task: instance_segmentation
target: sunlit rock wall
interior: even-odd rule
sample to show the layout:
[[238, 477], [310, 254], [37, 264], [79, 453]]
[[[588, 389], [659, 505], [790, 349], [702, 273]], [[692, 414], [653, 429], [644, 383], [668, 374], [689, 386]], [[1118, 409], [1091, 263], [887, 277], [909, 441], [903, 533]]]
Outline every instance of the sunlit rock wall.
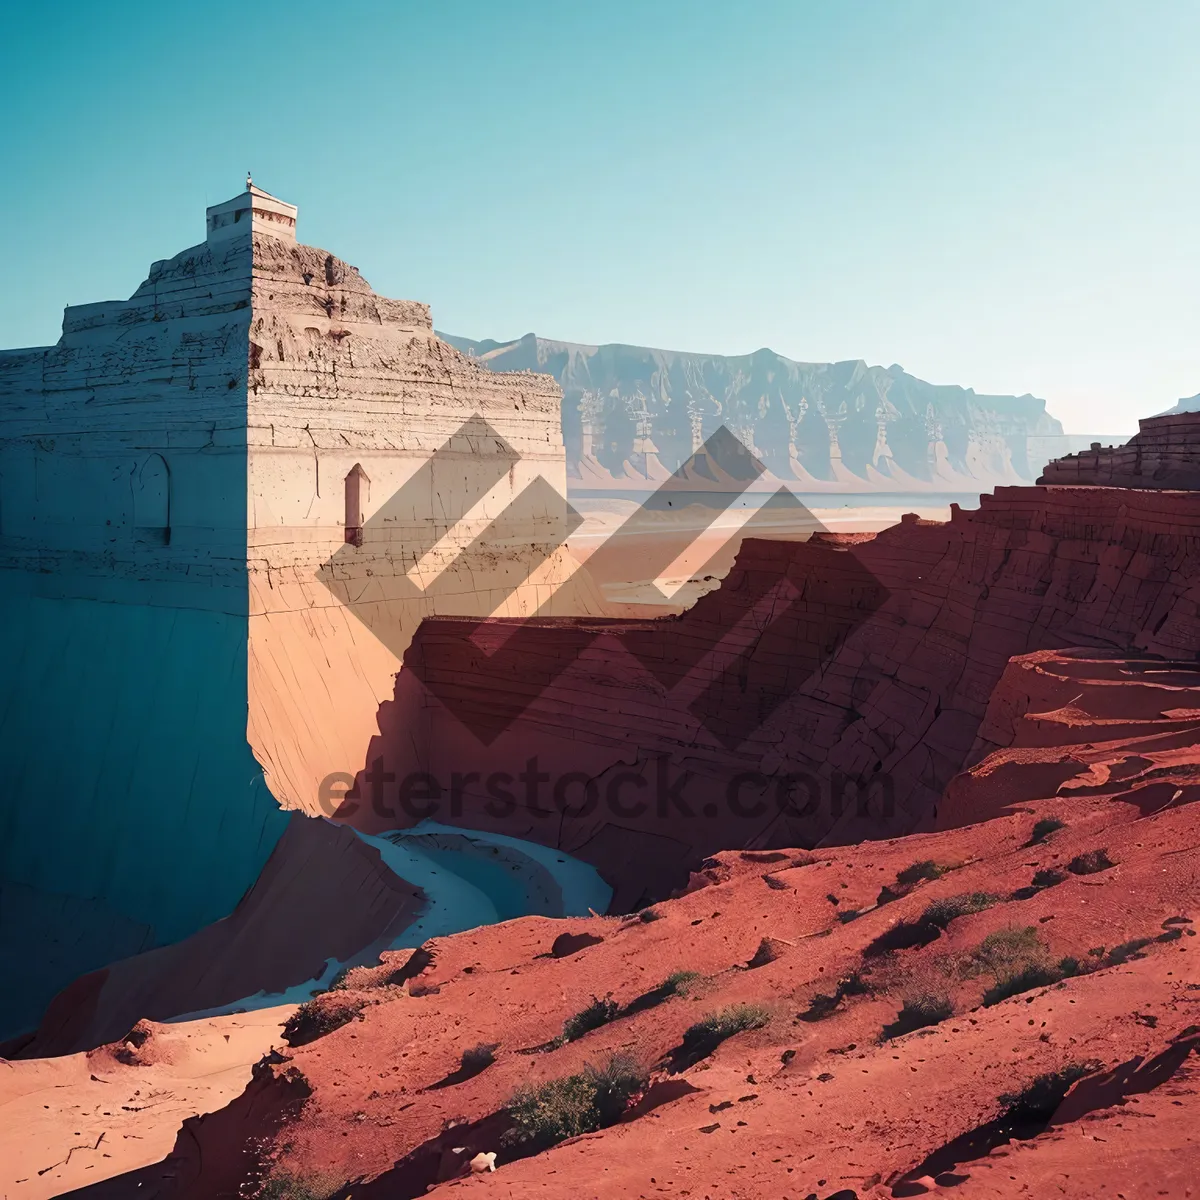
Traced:
[[422, 618], [435, 613], [471, 616], [588, 610], [588, 599], [562, 586], [574, 567], [562, 543], [567, 533], [565, 460], [559, 423], [560, 391], [548, 377], [525, 373], [497, 376], [436, 338], [427, 305], [378, 297], [354, 267], [311, 247], [260, 234], [255, 238], [249, 384], [250, 739], [275, 795], [287, 806], [320, 813], [321, 781], [361, 770], [381, 703], [391, 699], [404, 652]]
[[252, 187], [208, 212], [205, 242], [157, 264], [132, 299], [69, 308], [56, 346], [0, 353], [0, 665], [7, 686], [0, 707], [0, 751], [9, 770], [0, 807], [0, 949], [24, 970], [23, 988], [0, 999], [0, 1037], [30, 1026], [55, 991], [89, 969], [186, 936], [233, 911], [281, 837], [288, 808], [320, 814], [322, 781], [361, 770], [406, 647], [423, 616], [580, 611], [571, 578], [559, 390], [543, 375], [496, 376], [435, 338], [426, 305], [376, 296], [354, 267], [296, 241], [296, 208]]

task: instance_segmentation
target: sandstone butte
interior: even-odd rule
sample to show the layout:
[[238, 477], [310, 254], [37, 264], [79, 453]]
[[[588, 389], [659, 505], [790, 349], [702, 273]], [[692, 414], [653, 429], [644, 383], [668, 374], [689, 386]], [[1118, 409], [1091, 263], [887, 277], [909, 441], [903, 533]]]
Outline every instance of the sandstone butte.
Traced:
[[[57, 996], [35, 1033], [10, 1045], [0, 1082], [9, 1196], [400, 1197], [493, 1193], [507, 1197], [775, 1197], [823, 1200], [912, 1195], [1186, 1197], [1196, 1190], [1200, 984], [1195, 937], [1200, 822], [1200, 598], [1200, 415], [1144, 421], [1136, 450], [1053, 463], [1040, 486], [1003, 488], [943, 523], [908, 519], [878, 535], [744, 542], [729, 575], [684, 614], [652, 621], [607, 618], [585, 587], [558, 618], [536, 593], [515, 623], [431, 604], [398, 633], [356, 640], [353, 589], [302, 621], [282, 598], [250, 604], [249, 741], [278, 801], [312, 812], [312, 780], [334, 754], [312, 746], [306, 689], [321, 687], [323, 636], [301, 638], [295, 627], [316, 620], [329, 632], [328, 677], [346, 669], [375, 700], [374, 733], [325, 690], [313, 703], [358, 750], [357, 779], [334, 824], [294, 815], [235, 914], [180, 941], [84, 975]], [[420, 890], [389, 878], [366, 835], [418, 821], [400, 805], [382, 813], [370, 793], [377, 760], [386, 771], [459, 779], [452, 821], [463, 829], [543, 843], [595, 867], [614, 889], [608, 914], [521, 917], [380, 954], [304, 1005], [178, 1020], [233, 987], [248, 995], [271, 971], [290, 986], [296, 959], [372, 942], [423, 904]], [[334, 513], [293, 539], [286, 571], [274, 559], [285, 539], [250, 531], [268, 566], [250, 568], [251, 589], [318, 595], [321, 569], [337, 553], [349, 576], [375, 530]], [[520, 801], [499, 817], [482, 782], [535, 754], [548, 775], [575, 772], [579, 807], [548, 820]], [[560, 1081], [556, 1112], [572, 1097], [582, 1132], [553, 1144], [525, 1139], [517, 1089]], [[255, 232], [251, 276], [278, 253], [289, 296], [320, 279], [325, 256]], [[626, 812], [585, 801], [625, 770], [675, 797]], [[586, 1108], [587, 1066], [603, 1069], [617, 1055], [636, 1061], [636, 1083], [601, 1108]], [[249, 395], [258, 370], [291, 371], [287, 338], [248, 345]], [[300, 687], [268, 703], [270, 671], [285, 672], [295, 653]], [[346, 341], [315, 327], [320, 355], [341, 363]], [[299, 436], [279, 460], [284, 480], [306, 453]], [[553, 548], [538, 559], [569, 577], [569, 553]], [[438, 353], [431, 332], [415, 333], [423, 355]], [[319, 406], [296, 386], [300, 417]], [[374, 620], [397, 598], [383, 589]]]

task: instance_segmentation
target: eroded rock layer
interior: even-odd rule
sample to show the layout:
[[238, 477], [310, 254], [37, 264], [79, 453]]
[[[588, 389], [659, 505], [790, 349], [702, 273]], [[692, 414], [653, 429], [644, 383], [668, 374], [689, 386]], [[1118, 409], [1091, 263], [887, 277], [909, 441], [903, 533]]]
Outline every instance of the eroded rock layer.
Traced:
[[653, 622], [567, 622], [516, 629], [502, 622], [427, 621], [414, 642], [343, 814], [364, 827], [412, 820], [431, 806], [459, 823], [503, 830], [558, 846], [595, 864], [616, 888], [618, 906], [666, 894], [706, 855], [729, 846], [833, 844], [914, 830], [935, 821], [945, 786], [970, 759], [990, 698], [1010, 659], [1039, 649], [1086, 645], [1191, 660], [1200, 649], [1200, 493], [1038, 487], [1001, 489], [945, 524], [908, 520], [874, 537], [817, 537], [805, 544], [747, 540], [729, 577], [679, 618]]
[[1123, 445], [1106, 447], [1094, 442], [1091, 448], [1047, 463], [1039, 483], [1081, 485], [1143, 489], [1200, 489], [1200, 412], [1181, 411], [1141, 420], [1139, 433]]

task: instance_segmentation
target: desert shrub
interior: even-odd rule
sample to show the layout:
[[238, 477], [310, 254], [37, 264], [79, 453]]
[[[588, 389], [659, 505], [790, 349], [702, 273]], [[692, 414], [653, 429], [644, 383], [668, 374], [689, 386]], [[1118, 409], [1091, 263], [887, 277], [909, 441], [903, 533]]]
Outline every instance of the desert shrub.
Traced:
[[982, 1002], [985, 1007], [991, 1006], [1011, 997], [1039, 987], [1048, 986], [1061, 980], [1065, 975], [1054, 965], [1032, 962], [997, 979], [994, 985], [985, 991]]
[[592, 1002], [586, 1007], [567, 1019], [563, 1024], [562, 1039], [567, 1042], [577, 1040], [592, 1031], [599, 1028], [615, 1019], [619, 1012], [619, 1007], [615, 1001], [607, 997], [602, 999], [593, 997]]
[[662, 919], [662, 914], [655, 909], [653, 907], [642, 909], [638, 915], [641, 922], [646, 923], [651, 923]]
[[859, 918], [862, 914], [860, 910], [852, 909], [840, 910], [837, 914], [837, 920], [843, 924], [847, 924]]
[[1039, 890], [1059, 885], [1066, 880], [1067, 876], [1064, 872], [1056, 868], [1044, 868], [1039, 870], [1032, 876], [1032, 886]]
[[474, 1075], [479, 1073], [495, 1062], [495, 1052], [499, 1045], [498, 1043], [480, 1043], [463, 1051], [461, 1057], [461, 1072], [468, 1075]]
[[353, 967], [347, 966], [340, 969], [333, 977], [329, 985], [328, 991], [345, 990], [347, 985], [347, 978]]
[[1075, 857], [1068, 865], [1068, 870], [1077, 875], [1088, 875], [1101, 872], [1111, 868], [1116, 865], [1109, 859], [1106, 847], [1096, 850], [1085, 852]]
[[985, 973], [992, 975], [993, 985], [984, 992], [983, 1005], [989, 1006], [1030, 989], [1058, 982], [1068, 974], [1078, 973], [1080, 967], [1076, 959], [1065, 959], [1057, 965], [1049, 961], [1047, 948], [1041, 941], [1035, 926], [1021, 927], [1014, 926], [996, 931], [986, 937], [970, 955], [965, 966], [966, 975]]
[[816, 993], [811, 997], [808, 1009], [798, 1015], [800, 1019], [809, 1022], [819, 1021], [831, 1015], [838, 1007], [845, 997], [871, 993], [871, 985], [860, 971], [854, 971], [839, 980], [834, 994]]
[[956, 918], [985, 910], [999, 902], [1000, 897], [984, 892], [976, 892], [955, 895], [930, 902], [919, 919], [923, 923], [944, 930]]
[[971, 952], [969, 965], [976, 973], [980, 971], [1000, 975], [1021, 969], [1032, 961], [1044, 959], [1046, 951], [1035, 926], [1011, 926], [997, 930], [990, 934]]
[[621, 1016], [631, 1016], [663, 1003], [677, 995], [684, 996], [688, 994], [691, 986], [703, 978], [697, 971], [680, 970], [672, 973], [663, 982], [630, 1002], [622, 1012]]
[[873, 958], [892, 951], [922, 947], [937, 939], [941, 931], [935, 926], [918, 921], [901, 921], [880, 934], [865, 946], [862, 953], [864, 958]]
[[1049, 986], [1066, 978], [1085, 973], [1092, 969], [1071, 955], [1056, 962], [1050, 961], [1048, 948], [1041, 942], [1036, 927], [1014, 927], [996, 931], [983, 940], [968, 959], [967, 974], [985, 972], [992, 975], [994, 984], [985, 991], [982, 1002], [984, 1006], [991, 1006], [1008, 998], [1039, 987]]
[[946, 994], [929, 990], [924, 990], [903, 996], [902, 1007], [895, 1021], [883, 1027], [882, 1036], [885, 1041], [920, 1028], [936, 1024], [953, 1016], [953, 1004]]
[[671, 973], [658, 987], [668, 996], [686, 995], [690, 986], [702, 978], [699, 972], [687, 970], [682, 970]]
[[910, 886], [922, 881], [932, 881], [942, 876], [948, 869], [931, 860], [920, 860], [909, 865], [897, 873], [896, 882], [905, 886]]
[[1065, 822], [1058, 818], [1051, 817], [1038, 820], [1033, 826], [1028, 845], [1034, 845], [1043, 842], [1052, 834], [1065, 827]]
[[286, 1172], [269, 1175], [260, 1185], [255, 1194], [256, 1200], [327, 1200], [340, 1190], [340, 1182], [327, 1175], [299, 1175]]
[[593, 1105], [601, 1128], [614, 1123], [620, 1118], [633, 1100], [647, 1086], [649, 1075], [632, 1056], [621, 1054], [611, 1056], [603, 1066], [598, 1068], [589, 1064], [585, 1069], [585, 1074], [594, 1088], [594, 1098]]
[[357, 1018], [365, 1006], [365, 1000], [338, 998], [332, 1001], [319, 998], [315, 998], [301, 1005], [284, 1024], [284, 1037], [289, 1046], [295, 1047], [307, 1044], [336, 1030]]
[[1006, 1109], [1006, 1118], [1011, 1124], [1031, 1124], [1049, 1122], [1072, 1085], [1080, 1079], [1093, 1074], [1101, 1068], [1101, 1064], [1094, 1059], [1085, 1062], [1069, 1064], [1060, 1071], [1041, 1074], [1019, 1092], [1002, 1094], [999, 1099]]
[[1147, 937], [1128, 940], [1112, 948], [1108, 953], [1106, 960], [1107, 965], [1118, 965], [1136, 959], [1144, 957], [1143, 950], [1152, 943], [1154, 939]]
[[616, 1055], [600, 1068], [589, 1065], [577, 1074], [518, 1089], [507, 1107], [513, 1124], [502, 1139], [502, 1144], [521, 1146], [531, 1151], [545, 1149], [571, 1137], [598, 1130], [618, 1120], [634, 1097], [647, 1085], [648, 1073], [629, 1056]]
[[767, 1009], [757, 1005], [737, 1004], [707, 1015], [684, 1031], [681, 1045], [673, 1057], [677, 1069], [709, 1056], [726, 1040], [741, 1032], [765, 1026], [771, 1018]]

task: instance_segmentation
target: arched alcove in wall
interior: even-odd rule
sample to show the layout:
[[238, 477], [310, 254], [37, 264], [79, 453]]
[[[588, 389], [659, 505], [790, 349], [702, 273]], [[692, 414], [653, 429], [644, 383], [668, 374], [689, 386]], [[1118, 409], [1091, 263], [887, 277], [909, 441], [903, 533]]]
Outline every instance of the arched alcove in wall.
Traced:
[[136, 540], [158, 544], [167, 544], [170, 539], [170, 471], [165, 459], [160, 454], [151, 454], [134, 472], [132, 483], [133, 493], [133, 520]]
[[364, 518], [364, 506], [369, 500], [370, 479], [360, 464], [356, 463], [345, 477], [345, 542], [356, 545], [362, 545]]

